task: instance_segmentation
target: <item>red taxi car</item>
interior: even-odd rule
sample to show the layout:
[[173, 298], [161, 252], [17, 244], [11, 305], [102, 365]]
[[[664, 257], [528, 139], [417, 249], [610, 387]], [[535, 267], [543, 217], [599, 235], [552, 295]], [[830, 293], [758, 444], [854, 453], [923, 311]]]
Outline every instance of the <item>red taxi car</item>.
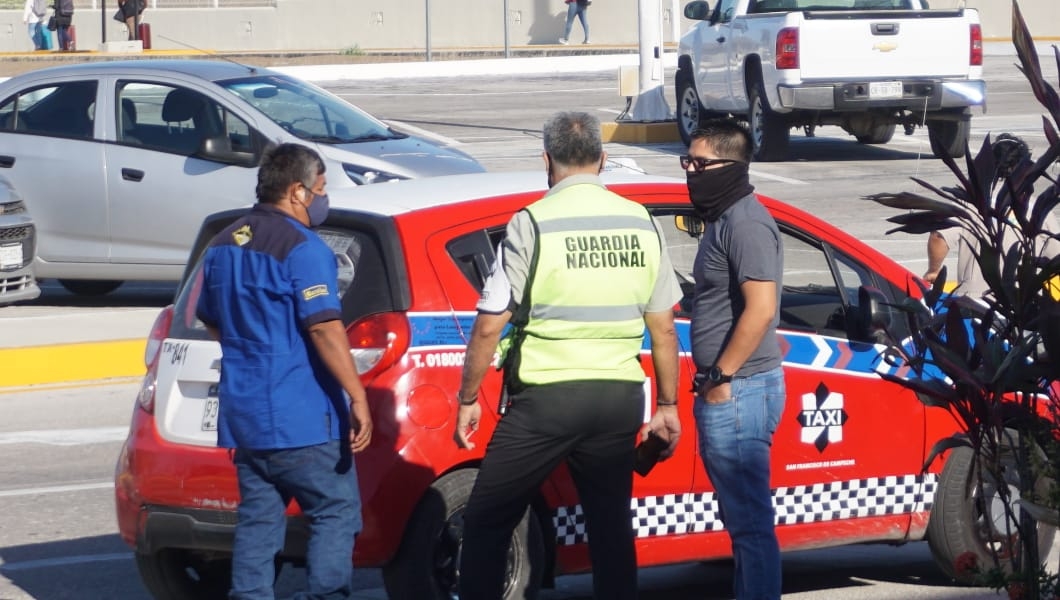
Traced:
[[[485, 444], [471, 451], [457, 449], [452, 434], [462, 361], [478, 295], [510, 216], [545, 192], [544, 173], [487, 173], [417, 180], [339, 191], [331, 196], [331, 213], [320, 234], [336, 252], [349, 340], [369, 396], [375, 431], [371, 447], [357, 457], [365, 524], [352, 557], [357, 566], [382, 568], [387, 592], [394, 599], [450, 598], [454, 590], [461, 518]], [[990, 513], [991, 490], [976, 490], [968, 456], [956, 450], [922, 470], [934, 442], [955, 432], [955, 423], [944, 410], [926, 408], [911, 391], [880, 379], [878, 372], [895, 369], [882, 361], [877, 325], [889, 318], [887, 305], [901, 300], [913, 286], [911, 272], [846, 233], [782, 202], [762, 197], [784, 236], [784, 274], [780, 332], [789, 402], [774, 440], [772, 480], [778, 537], [784, 551], [869, 542], [901, 543], [929, 538], [941, 568], [952, 575], [955, 556], [971, 550], [986, 560], [1002, 526]], [[236, 477], [227, 451], [215, 447], [220, 350], [193, 315], [200, 284], [197, 259], [209, 238], [241, 213], [230, 211], [210, 217], [203, 225], [176, 301], [159, 316], [148, 342], [148, 370], [134, 407], [130, 431], [116, 467], [115, 491], [121, 536], [133, 547], [144, 584], [157, 598], [193, 600], [225, 597], [238, 495]], [[643, 566], [729, 557], [730, 549], [711, 484], [696, 455], [688, 313], [677, 313], [682, 357], [680, 412], [687, 429], [673, 457], [635, 481], [630, 517], [636, 530], [639, 563]], [[583, 512], [568, 473], [561, 466], [540, 489], [510, 548], [506, 598], [521, 598], [560, 575], [589, 570]], [[673, 264], [689, 294], [698, 230], [684, 180], [613, 173], [604, 176], [609, 188], [648, 207], [665, 235]], [[295, 505], [290, 506], [287, 545], [277, 562], [303, 559], [307, 531]], [[499, 397], [500, 375], [492, 372], [481, 388], [480, 401], [489, 404]], [[495, 422], [486, 417], [478, 435], [488, 440]]]

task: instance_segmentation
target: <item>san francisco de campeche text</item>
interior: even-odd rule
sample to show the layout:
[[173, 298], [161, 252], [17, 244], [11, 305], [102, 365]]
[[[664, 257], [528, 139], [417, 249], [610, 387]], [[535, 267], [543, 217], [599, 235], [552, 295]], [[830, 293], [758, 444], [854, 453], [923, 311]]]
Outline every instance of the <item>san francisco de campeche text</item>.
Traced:
[[590, 235], [588, 236], [570, 236], [565, 238], [567, 253], [567, 269], [598, 268], [614, 268], [645, 267], [645, 257], [638, 235]]

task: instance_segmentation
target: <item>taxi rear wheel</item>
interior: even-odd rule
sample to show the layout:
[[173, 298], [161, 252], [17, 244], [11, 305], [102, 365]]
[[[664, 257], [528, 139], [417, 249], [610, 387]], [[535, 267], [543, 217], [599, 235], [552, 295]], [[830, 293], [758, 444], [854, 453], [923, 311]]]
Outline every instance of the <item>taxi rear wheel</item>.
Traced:
[[[459, 555], [463, 532], [463, 513], [475, 481], [477, 470], [465, 469], [446, 475], [434, 483], [421, 500], [407, 526], [397, 555], [383, 570], [384, 584], [389, 597], [434, 600], [457, 598]], [[540, 586], [544, 565], [544, 549], [540, 525], [529, 509], [514, 531], [508, 554], [503, 600], [534, 598]]]
[[[978, 482], [975, 455], [971, 448], [959, 447], [952, 450], [939, 479], [927, 531], [929, 546], [936, 562], [942, 571], [964, 585], [976, 584], [974, 573], [957, 571], [955, 563], [958, 557], [967, 552], [974, 554], [981, 568], [986, 569], [993, 565], [994, 555], [998, 555], [1002, 569], [1010, 573], [1021, 549], [1020, 542], [1013, 523], [1007, 523], [1008, 518], [1004, 512], [996, 482]], [[1019, 498], [1019, 482], [1014, 453], [1010, 451], [1002, 455], [1002, 461], [1005, 466], [1005, 483], [1012, 498]], [[1037, 529], [1039, 555], [1042, 560], [1047, 556], [1056, 534], [1056, 528], [1039, 522]], [[1043, 480], [1037, 485], [1039, 493], [1047, 493], [1048, 483]]]
[[135, 553], [137, 567], [144, 585], [156, 600], [223, 600], [227, 598], [231, 580], [231, 559], [208, 559], [194, 552], [178, 549], [166, 549], [149, 554]]

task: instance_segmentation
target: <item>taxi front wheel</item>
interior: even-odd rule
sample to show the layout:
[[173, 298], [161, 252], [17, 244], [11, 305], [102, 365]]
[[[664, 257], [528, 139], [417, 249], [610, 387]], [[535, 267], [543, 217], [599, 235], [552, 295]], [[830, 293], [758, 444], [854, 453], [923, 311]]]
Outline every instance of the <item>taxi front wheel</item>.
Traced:
[[[1006, 448], [1001, 458], [1004, 469], [1004, 482], [978, 481], [974, 450], [967, 447], [957, 447], [951, 451], [940, 476], [928, 524], [927, 535], [932, 555], [940, 569], [955, 580], [966, 585], [976, 584], [974, 573], [958, 572], [955, 567], [956, 558], [969, 551], [977, 557], [979, 565], [986, 569], [993, 564], [995, 553], [999, 558], [1003, 570], [1010, 573], [1021, 549], [1015, 524], [1005, 512], [998, 486], [1004, 483], [1012, 499], [1019, 499], [1019, 477], [1016, 467], [1016, 457], [1011, 448]], [[1056, 534], [1056, 527], [1039, 522], [1037, 529], [1039, 555], [1042, 560], [1047, 556]], [[1039, 494], [1048, 493], [1048, 482], [1044, 478], [1035, 485]]]
[[[442, 477], [427, 490], [408, 523], [397, 555], [383, 570], [383, 578], [388, 597], [430, 600], [447, 600], [457, 597], [459, 551], [463, 533], [463, 513], [477, 474], [477, 469], [463, 469]], [[544, 549], [540, 524], [529, 509], [514, 531], [508, 554], [503, 600], [534, 598], [540, 586], [544, 565]]]

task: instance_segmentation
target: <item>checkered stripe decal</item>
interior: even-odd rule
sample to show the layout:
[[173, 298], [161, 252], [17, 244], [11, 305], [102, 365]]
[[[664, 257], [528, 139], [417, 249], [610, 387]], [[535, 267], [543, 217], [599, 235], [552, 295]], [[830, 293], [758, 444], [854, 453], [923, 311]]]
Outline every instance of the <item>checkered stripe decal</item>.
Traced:
[[[923, 512], [930, 510], [937, 483], [936, 474], [881, 477], [779, 488], [772, 493], [777, 525], [785, 525], [828, 521], [851, 518]], [[714, 493], [699, 494], [675, 494], [631, 499], [631, 515], [636, 537], [646, 537], [719, 531], [724, 529]], [[581, 505], [557, 507], [552, 516], [558, 545], [585, 544], [588, 539]]]

